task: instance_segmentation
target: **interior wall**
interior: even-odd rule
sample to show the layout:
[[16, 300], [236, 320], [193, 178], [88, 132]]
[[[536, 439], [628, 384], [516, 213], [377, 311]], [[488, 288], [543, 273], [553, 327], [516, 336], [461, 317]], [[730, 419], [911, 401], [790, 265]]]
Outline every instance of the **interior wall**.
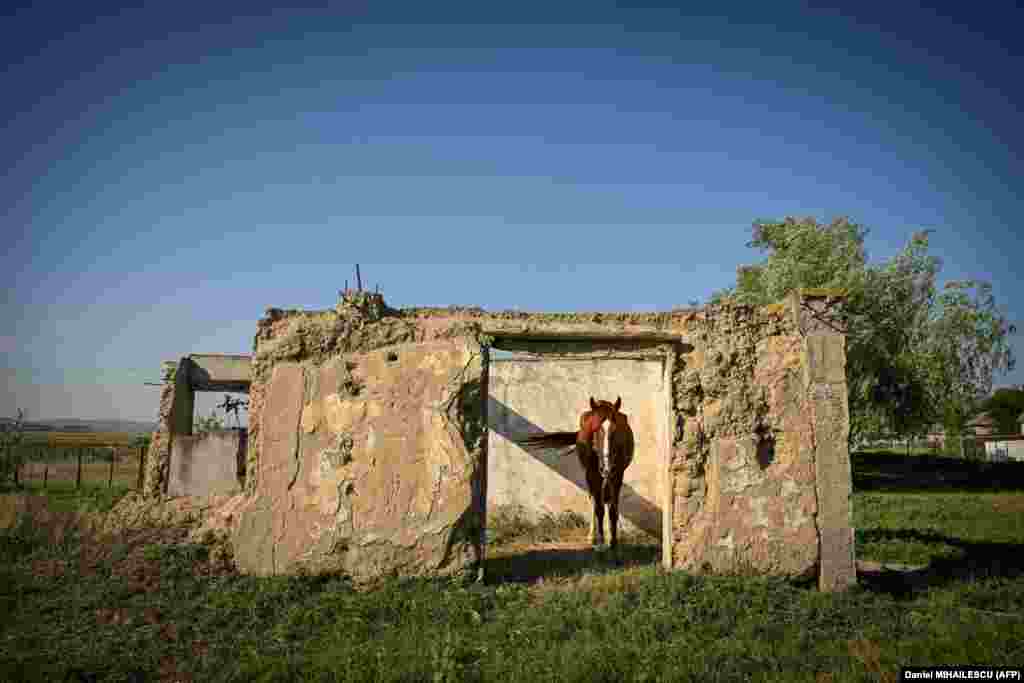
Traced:
[[573, 510], [589, 521], [592, 510], [584, 472], [574, 451], [564, 456], [565, 450], [528, 453], [511, 441], [518, 436], [543, 431], [578, 430], [580, 414], [589, 408], [589, 397], [613, 401], [620, 395], [623, 401], [621, 411], [627, 415], [637, 441], [633, 461], [625, 473], [620, 503], [620, 530], [640, 529], [661, 539], [664, 466], [661, 445], [667, 442], [667, 419], [664, 359], [627, 357], [569, 358], [554, 356], [525, 357], [506, 354], [491, 361], [489, 373], [488, 419], [489, 428], [487, 509], [489, 520], [502, 506], [515, 506], [531, 518]]
[[167, 493], [171, 496], [201, 496], [230, 494], [241, 490], [242, 483], [240, 473], [244, 467], [247, 432], [243, 430], [219, 430], [195, 435], [176, 435], [172, 442]]

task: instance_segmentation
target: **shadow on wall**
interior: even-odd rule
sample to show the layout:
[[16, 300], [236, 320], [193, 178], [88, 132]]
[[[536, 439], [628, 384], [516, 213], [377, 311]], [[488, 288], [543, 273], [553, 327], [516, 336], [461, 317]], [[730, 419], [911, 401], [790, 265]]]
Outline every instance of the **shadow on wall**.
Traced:
[[[639, 493], [626, 482], [622, 487], [619, 506], [620, 516], [628, 520], [637, 527], [655, 536], [660, 539], [662, 512], [660, 507]], [[488, 396], [488, 420], [490, 429], [510, 441], [531, 434], [541, 433], [545, 431], [520, 414], [492, 396]], [[531, 457], [582, 491], [588, 492], [585, 473], [574, 451], [565, 456], [554, 455], [560, 451], [553, 449], [548, 457], [525, 451]]]

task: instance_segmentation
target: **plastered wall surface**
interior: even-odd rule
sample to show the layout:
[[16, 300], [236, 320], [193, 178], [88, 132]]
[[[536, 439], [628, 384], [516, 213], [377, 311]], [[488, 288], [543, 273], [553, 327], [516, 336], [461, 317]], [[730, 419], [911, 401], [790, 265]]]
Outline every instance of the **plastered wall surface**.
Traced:
[[251, 503], [240, 511], [233, 540], [238, 567], [256, 574], [333, 571], [344, 571], [360, 581], [391, 574], [449, 573], [480, 566], [483, 525], [483, 357], [479, 345], [457, 336], [416, 343], [387, 344], [385, 349], [359, 349], [288, 360], [257, 354], [254, 364], [259, 368], [253, 394], [259, 398], [255, 421], [258, 425], [258, 477], [253, 480]]
[[584, 473], [574, 451], [527, 453], [509, 439], [515, 436], [538, 431], [577, 430], [580, 413], [589, 410], [589, 397], [614, 401], [620, 395], [636, 439], [634, 460], [626, 471], [620, 503], [621, 529], [638, 528], [660, 539], [662, 523], [663, 451], [667, 426], [664, 362], [659, 359], [608, 358], [570, 359], [548, 356], [493, 361], [489, 373], [488, 513], [509, 505], [533, 518], [572, 510], [589, 521], [592, 509]]

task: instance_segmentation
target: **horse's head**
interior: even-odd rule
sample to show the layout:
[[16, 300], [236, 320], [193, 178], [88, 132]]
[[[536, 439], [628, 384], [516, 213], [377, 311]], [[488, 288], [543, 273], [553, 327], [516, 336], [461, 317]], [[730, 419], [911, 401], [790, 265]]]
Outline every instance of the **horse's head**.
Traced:
[[608, 401], [602, 400], [595, 401], [591, 396], [590, 401], [592, 419], [598, 419], [599, 425], [609, 419], [614, 425], [615, 421], [615, 417], [621, 407], [622, 401], [619, 396], [614, 404]]
[[618, 418], [619, 412], [622, 402], [620, 397], [613, 403], [603, 400], [595, 401], [591, 396], [590, 401], [591, 410], [586, 417], [586, 429], [597, 437], [595, 445], [601, 462], [603, 471], [607, 470], [614, 434], [620, 422]]

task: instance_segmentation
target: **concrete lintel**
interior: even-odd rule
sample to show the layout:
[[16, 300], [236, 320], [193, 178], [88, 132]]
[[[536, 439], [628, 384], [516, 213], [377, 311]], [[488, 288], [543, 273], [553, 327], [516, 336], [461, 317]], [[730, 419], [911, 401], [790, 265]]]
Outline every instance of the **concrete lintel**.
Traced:
[[619, 332], [597, 331], [548, 331], [544, 330], [528, 331], [513, 331], [484, 328], [483, 333], [495, 338], [496, 342], [500, 344], [501, 340], [550, 342], [567, 341], [576, 341], [602, 343], [617, 342], [636, 342], [656, 344], [673, 343], [686, 344], [687, 340], [684, 335], [677, 334], [646, 331], [634, 332], [625, 331]]
[[216, 391], [248, 393], [251, 382], [251, 356], [244, 354], [207, 354], [190, 354], [188, 357], [191, 362], [189, 378], [192, 389], [196, 391]]
[[[655, 347], [670, 344], [678, 347], [681, 352], [686, 353], [693, 350], [693, 345], [687, 342], [686, 338], [679, 334], [651, 332], [624, 332], [618, 333], [602, 331], [585, 332], [581, 331], [566, 332], [541, 330], [525, 332], [511, 332], [503, 330], [490, 330], [484, 329], [483, 333], [495, 338], [495, 348], [513, 351], [538, 352], [529, 348], [529, 344], [593, 344], [597, 346], [635, 345], [650, 346], [647, 350], [648, 354], [664, 357], [666, 351]], [[627, 353], [634, 355], [638, 354], [638, 349], [632, 349]]]
[[[575, 360], [582, 361], [609, 360], [661, 360], [666, 357], [666, 353], [657, 351], [630, 353], [613, 353], [597, 355], [581, 355], [577, 357], [567, 356], [558, 356], [558, 360], [567, 361]], [[489, 362], [494, 363], [537, 363], [548, 362], [551, 356], [558, 354], [537, 353], [531, 356], [519, 355], [509, 358], [491, 358]]]

